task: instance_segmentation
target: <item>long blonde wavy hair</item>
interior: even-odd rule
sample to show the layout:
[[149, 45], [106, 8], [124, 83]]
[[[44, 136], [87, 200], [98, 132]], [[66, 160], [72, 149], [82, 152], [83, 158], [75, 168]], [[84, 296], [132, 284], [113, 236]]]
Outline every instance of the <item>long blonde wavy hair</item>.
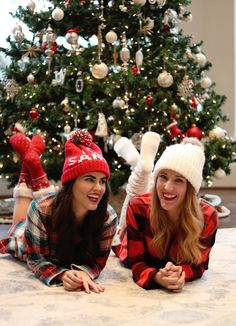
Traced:
[[177, 257], [168, 256], [178, 264], [183, 262], [195, 264], [201, 261], [201, 254], [200, 249], [204, 247], [199, 242], [200, 235], [204, 226], [204, 218], [195, 190], [191, 184], [187, 180], [187, 188], [185, 200], [179, 218], [179, 223], [178, 230], [176, 230], [167, 215], [166, 211], [161, 206], [156, 190], [156, 186], [153, 187], [151, 198], [151, 205], [150, 222], [154, 237], [151, 242], [152, 247], [158, 254], [162, 258], [169, 255], [168, 251], [173, 241], [178, 242], [178, 248]]

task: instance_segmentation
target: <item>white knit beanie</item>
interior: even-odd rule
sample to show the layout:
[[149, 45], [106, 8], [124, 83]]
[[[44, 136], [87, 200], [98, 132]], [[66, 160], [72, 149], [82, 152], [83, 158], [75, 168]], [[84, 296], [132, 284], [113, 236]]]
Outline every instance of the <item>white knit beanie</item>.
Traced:
[[198, 194], [202, 181], [202, 174], [203, 168], [205, 161], [205, 157], [202, 143], [196, 138], [184, 138], [181, 144], [175, 144], [167, 147], [157, 162], [154, 169], [154, 178], [156, 179], [158, 173], [163, 169], [169, 169], [177, 172], [186, 178], [192, 185]]

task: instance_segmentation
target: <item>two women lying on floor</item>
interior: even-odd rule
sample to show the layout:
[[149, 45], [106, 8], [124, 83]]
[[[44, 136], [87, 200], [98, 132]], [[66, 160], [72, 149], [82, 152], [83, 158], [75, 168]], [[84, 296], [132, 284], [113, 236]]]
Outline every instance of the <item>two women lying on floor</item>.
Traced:
[[[104, 287], [95, 281], [105, 266], [112, 248], [123, 264], [132, 268], [133, 278], [136, 283], [145, 289], [164, 288], [177, 293], [183, 289], [185, 282], [200, 278], [208, 267], [210, 250], [214, 244], [218, 223], [218, 214], [215, 208], [197, 198], [202, 180], [202, 172], [205, 160], [201, 143], [196, 139], [186, 137], [182, 143], [167, 147], [154, 166], [154, 161], [160, 141], [160, 136], [153, 132], [144, 133], [139, 154], [134, 147], [130, 151], [127, 137], [123, 137], [118, 140], [113, 149], [131, 165], [131, 172], [126, 189], [127, 193], [122, 209], [117, 231], [118, 218], [114, 210], [108, 203], [109, 194], [108, 183], [110, 173], [108, 165], [97, 145], [92, 142], [92, 138], [88, 132], [78, 129], [72, 132], [65, 145], [65, 160], [61, 178], [62, 186], [60, 191], [50, 184], [43, 169], [40, 158], [45, 148], [44, 140], [40, 135], [36, 135], [31, 140], [19, 131], [10, 137], [11, 146], [19, 154], [22, 164], [18, 185], [14, 188], [15, 206], [13, 224], [6, 238], [0, 241], [0, 253], [9, 253], [19, 259], [27, 262], [28, 266], [36, 276], [47, 285], [62, 285], [68, 291], [104, 292]], [[131, 158], [132, 153], [136, 154]]]

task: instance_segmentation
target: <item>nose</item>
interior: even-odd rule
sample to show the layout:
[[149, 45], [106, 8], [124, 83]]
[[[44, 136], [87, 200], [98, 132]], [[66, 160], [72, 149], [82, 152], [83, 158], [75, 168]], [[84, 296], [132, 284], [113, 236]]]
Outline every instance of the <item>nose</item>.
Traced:
[[98, 181], [94, 183], [94, 188], [93, 186], [94, 190], [95, 190], [99, 192], [103, 191], [102, 190], [102, 186], [100, 182]]
[[164, 189], [167, 191], [168, 189], [168, 191], [172, 190], [173, 186], [173, 185], [171, 181], [172, 180], [167, 180], [164, 185]]

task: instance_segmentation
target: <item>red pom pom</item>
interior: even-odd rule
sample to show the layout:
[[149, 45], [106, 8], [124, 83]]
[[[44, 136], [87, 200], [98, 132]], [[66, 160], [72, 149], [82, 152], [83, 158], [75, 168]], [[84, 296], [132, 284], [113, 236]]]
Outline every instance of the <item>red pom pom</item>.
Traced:
[[77, 144], [81, 144], [87, 147], [90, 147], [92, 144], [92, 139], [93, 141], [92, 135], [85, 129], [81, 129], [79, 128], [71, 132], [68, 139], [72, 142], [77, 145]]

